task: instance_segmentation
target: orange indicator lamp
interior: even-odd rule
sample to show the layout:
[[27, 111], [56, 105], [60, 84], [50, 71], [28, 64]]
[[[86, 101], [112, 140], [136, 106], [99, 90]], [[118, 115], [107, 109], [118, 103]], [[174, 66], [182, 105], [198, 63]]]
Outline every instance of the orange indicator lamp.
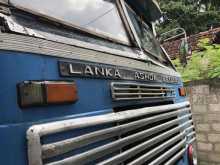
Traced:
[[76, 102], [78, 100], [77, 89], [75, 82], [71, 81], [26, 81], [19, 84], [18, 85], [18, 100], [19, 104], [21, 107], [40, 106], [58, 104], [68, 104]]
[[184, 87], [180, 87], [179, 90], [179, 95], [183, 97], [186, 96], [186, 91]]

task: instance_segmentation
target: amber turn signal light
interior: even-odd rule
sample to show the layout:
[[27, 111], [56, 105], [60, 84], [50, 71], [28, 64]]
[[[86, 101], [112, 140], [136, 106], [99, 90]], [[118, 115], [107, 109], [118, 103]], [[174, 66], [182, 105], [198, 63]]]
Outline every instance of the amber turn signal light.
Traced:
[[186, 97], [186, 91], [184, 87], [180, 87], [182, 88], [179, 88], [179, 95], [184, 97], [185, 95]]
[[63, 103], [67, 102], [66, 103], [70, 102], [69, 103], [73, 102], [77, 100], [77, 91], [75, 83], [52, 83], [50, 84], [45, 84], [46, 90], [46, 95], [47, 103], [52, 104]]
[[18, 101], [20, 106], [22, 107], [39, 106], [57, 104], [66, 104], [73, 103], [78, 100], [77, 92], [77, 88], [75, 82], [57, 81], [26, 81], [19, 84], [18, 85]]

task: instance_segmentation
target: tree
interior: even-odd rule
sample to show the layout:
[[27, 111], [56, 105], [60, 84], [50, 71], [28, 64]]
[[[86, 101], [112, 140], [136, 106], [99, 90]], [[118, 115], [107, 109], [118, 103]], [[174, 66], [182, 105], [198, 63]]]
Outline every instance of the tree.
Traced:
[[[193, 34], [203, 31], [204, 31], [215, 25], [220, 26], [220, 14], [218, 10], [218, 9], [220, 5], [220, 0], [168, 0], [159, 0], [159, 3], [163, 12], [165, 12], [169, 20], [164, 22], [159, 27], [157, 32], [162, 33], [177, 27], [181, 27], [185, 29], [188, 35]], [[201, 12], [200, 8], [203, 4], [206, 6], [205, 11]]]
[[215, 10], [215, 11], [219, 10], [220, 5], [220, 1], [218, 0], [197, 0], [200, 7], [203, 3], [205, 6], [207, 11], [210, 10]]

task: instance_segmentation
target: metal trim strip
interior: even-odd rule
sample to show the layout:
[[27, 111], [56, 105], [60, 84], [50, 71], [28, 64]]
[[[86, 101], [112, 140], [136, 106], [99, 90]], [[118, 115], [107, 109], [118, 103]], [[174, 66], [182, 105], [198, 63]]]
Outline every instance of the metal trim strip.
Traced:
[[138, 36], [135, 29], [129, 16], [125, 5], [125, 1], [124, 0], [120, 0], [121, 6], [122, 4], [122, 9], [125, 15], [128, 25], [129, 26], [134, 37], [135, 41], [136, 42], [138, 47], [141, 49], [142, 49], [141, 46], [141, 44]]
[[[142, 89], [130, 88], [120, 88], [116, 87], [115, 89], [114, 87], [114, 90], [118, 90], [122, 91], [126, 90], [137, 91], [135, 90], [146, 91], [161, 91], [161, 89], [148, 89], [140, 88]], [[175, 92], [174, 91], [176, 90], [170, 89], [163, 89], [163, 91]]]
[[145, 96], [150, 95], [163, 95], [166, 93], [116, 93], [113, 95], [120, 96], [124, 96], [128, 95], [126, 96], [139, 95], [147, 95]]
[[[0, 50], [15, 51], [39, 54], [49, 56], [60, 57], [75, 60], [80, 60], [93, 62], [97, 63], [101, 63], [105, 62], [105, 64], [113, 65], [117, 65], [123, 67], [128, 67], [136, 69], [144, 70], [152, 72], [164, 74], [172, 76], [180, 77], [180, 75], [172, 69], [165, 67], [167, 69], [163, 69], [159, 66], [153, 65], [144, 61], [140, 61], [137, 59], [131, 58], [136, 54], [123, 51], [105, 48], [105, 49], [101, 46], [95, 45], [97, 46], [85, 46], [85, 43], [78, 41], [74, 41], [74, 46], [69, 44], [65, 44], [61, 43], [33, 37], [19, 35], [15, 34], [3, 33], [0, 32]], [[101, 50], [96, 50], [98, 46]]]
[[[173, 97], [165, 97], [167, 98], [159, 97], [142, 97], [142, 99], [166, 99], [175, 98]], [[122, 101], [127, 100], [127, 101], [130, 100], [136, 100], [140, 99], [137, 97], [135, 98], [123, 98], [117, 99], [117, 98], [113, 100], [119, 101], [118, 100]]]
[[119, 82], [112, 82], [113, 87], [115, 85], [126, 85], [137, 86], [138, 85], [144, 87], [149, 87], [162, 88], [160, 87], [165, 88], [169, 88], [169, 86], [154, 85], [150, 84], [144, 84], [136, 83], [122, 82], [117, 83]]
[[37, 133], [41, 136], [48, 134], [61, 132], [62, 131], [66, 131], [77, 128], [82, 128], [84, 127], [110, 123], [114, 122], [118, 122], [129, 119], [142, 116], [145, 115], [154, 114], [162, 112], [170, 111], [178, 109], [184, 108], [190, 105], [191, 104], [188, 101], [184, 102], [175, 104], [151, 107], [147, 107], [139, 109], [132, 110], [114, 113], [109, 114], [105, 115], [101, 115], [94, 117], [88, 117], [76, 119], [72, 119], [68, 120], [55, 122], [51, 123], [35, 125], [29, 129], [28, 133], [32, 134], [33, 132]]

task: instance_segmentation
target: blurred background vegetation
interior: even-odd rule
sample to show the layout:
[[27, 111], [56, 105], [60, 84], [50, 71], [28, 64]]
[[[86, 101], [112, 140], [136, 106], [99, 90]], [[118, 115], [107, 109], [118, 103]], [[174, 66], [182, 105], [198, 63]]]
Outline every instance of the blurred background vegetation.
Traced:
[[162, 23], [158, 28], [158, 32], [161, 33], [168, 31], [177, 27], [181, 27], [185, 29], [188, 35], [195, 34], [209, 29], [212, 27], [220, 27], [220, 0], [158, 0], [159, 3], [162, 10], [167, 16], [168, 20]]
[[180, 63], [179, 58], [173, 60], [173, 63], [182, 76], [184, 82], [195, 80], [206, 79], [220, 78], [220, 44], [215, 44], [211, 43], [209, 39], [201, 39], [198, 45], [199, 49], [199, 50], [193, 52], [192, 56], [191, 57], [188, 61], [187, 67], [183, 67]]
[[[220, 27], [220, 0], [158, 0], [162, 11], [163, 11], [166, 16], [166, 21], [162, 21], [157, 28], [159, 34], [163, 33], [175, 28], [181, 27], [185, 29], [188, 36], [209, 30], [213, 28]], [[172, 60], [177, 69], [181, 74], [184, 82], [189, 81], [203, 79], [216, 78], [220, 78], [220, 44], [214, 44], [208, 39], [203, 39], [199, 41], [198, 47], [199, 49], [192, 52], [192, 56], [189, 58], [187, 66], [183, 67], [180, 62], [179, 58]]]

